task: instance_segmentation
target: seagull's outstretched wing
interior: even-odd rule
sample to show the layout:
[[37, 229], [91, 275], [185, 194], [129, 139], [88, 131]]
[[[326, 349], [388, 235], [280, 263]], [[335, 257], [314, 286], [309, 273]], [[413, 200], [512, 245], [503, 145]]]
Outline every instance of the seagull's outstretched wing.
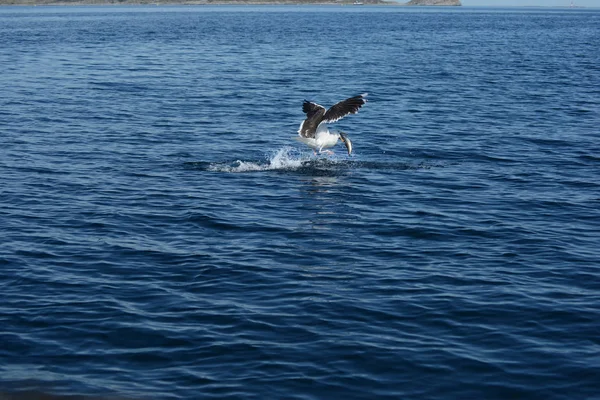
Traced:
[[327, 123], [332, 123], [337, 121], [349, 114], [353, 114], [357, 113], [360, 108], [368, 101], [364, 98], [368, 95], [366, 93], [356, 96], [355, 96], [339, 102], [327, 110], [322, 120]]
[[316, 133], [317, 127], [322, 121], [326, 111], [324, 107], [318, 104], [305, 100], [303, 104], [303, 112], [307, 114], [307, 117], [301, 124], [298, 131], [299, 135], [306, 138], [314, 138]]
[[307, 100], [304, 100], [303, 105], [303, 111], [306, 115], [307, 113], [307, 118], [310, 119], [314, 117], [314, 116], [318, 114], [325, 113], [325, 108], [322, 106], [318, 104], [311, 102]]

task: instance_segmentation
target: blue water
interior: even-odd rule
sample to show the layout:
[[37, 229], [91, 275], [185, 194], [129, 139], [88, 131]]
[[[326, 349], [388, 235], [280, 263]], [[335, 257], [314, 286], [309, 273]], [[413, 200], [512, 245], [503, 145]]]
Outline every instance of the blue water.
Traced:
[[[0, 393], [32, 392], [139, 399], [269, 398], [302, 399], [600, 399], [600, 9], [461, 9], [370, 7], [168, 7], [134, 7], [0, 7]], [[366, 91], [369, 101], [359, 112], [336, 123], [354, 142], [355, 154], [349, 157], [340, 143], [332, 156], [317, 156], [295, 140], [305, 97], [326, 106]]]

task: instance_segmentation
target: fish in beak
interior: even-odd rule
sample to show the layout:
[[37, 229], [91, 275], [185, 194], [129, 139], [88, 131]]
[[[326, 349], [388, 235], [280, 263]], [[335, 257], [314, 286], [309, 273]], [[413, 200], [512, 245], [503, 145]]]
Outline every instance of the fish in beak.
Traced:
[[343, 132], [339, 132], [339, 136], [341, 141], [343, 142], [347, 149], [348, 153], [348, 155], [350, 155], [352, 151], [352, 143], [345, 133]]

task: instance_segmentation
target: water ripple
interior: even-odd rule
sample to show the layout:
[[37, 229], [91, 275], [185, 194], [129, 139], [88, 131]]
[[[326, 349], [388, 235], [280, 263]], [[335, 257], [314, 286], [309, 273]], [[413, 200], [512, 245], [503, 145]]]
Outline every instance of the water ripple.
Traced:
[[[0, 9], [1, 67], [0, 227], [3, 234], [0, 246], [0, 399], [110, 398], [115, 399], [282, 398], [580, 399], [597, 397], [598, 342], [598, 202], [598, 93], [597, 11], [589, 9], [429, 9], [365, 7], [124, 7], [23, 7]], [[340, 146], [334, 156], [315, 156], [292, 140], [303, 116], [301, 105], [304, 97], [326, 104], [369, 90], [370, 102], [358, 113], [335, 123], [352, 137], [355, 153], [348, 157]], [[361, 26], [361, 34], [348, 41], [348, 26]]]

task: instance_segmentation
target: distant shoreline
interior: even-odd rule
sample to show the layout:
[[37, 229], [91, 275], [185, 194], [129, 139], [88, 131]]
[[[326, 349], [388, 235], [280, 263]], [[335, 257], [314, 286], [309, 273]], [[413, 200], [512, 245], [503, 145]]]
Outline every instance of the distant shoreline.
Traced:
[[[417, 7], [432, 7], [455, 8], [454, 6], [448, 5], [413, 5], [393, 0], [277, 0], [169, 0], [122, 0], [77, 0], [73, 1], [65, 0], [61, 1], [49, 0], [0, 0], [0, 7], [5, 6], [121, 6], [151, 5], [160, 6], [178, 6], [201, 5], [338, 5], [343, 6], [354, 5], [358, 6], [363, 5], [393, 6], [408, 7], [412, 8]], [[599, 7], [591, 6], [555, 6], [533, 5], [524, 5], [520, 6], [467, 6], [467, 8], [539, 8], [546, 9], [550, 8], [571, 9], [598, 9]]]
[[[286, 0], [179, 0], [164, 0], [160, 1], [152, 0], [77, 0], [73, 1], [35, 0], [0, 0], [0, 7], [5, 6], [140, 6], [144, 5], [167, 6], [215, 5], [328, 5], [351, 6], [369, 5], [403, 7], [411, 8], [418, 7], [433, 7], [456, 8], [450, 5], [438, 5], [434, 6], [424, 5], [411, 5], [404, 2], [399, 2], [392, 0]], [[526, 6], [507, 6], [507, 8], [548, 8], [593, 9], [598, 7], [580, 6]], [[496, 6], [471, 6], [468, 8], [499, 8]]]
[[126, 0], [122, 1], [116, 0], [78, 0], [72, 1], [38, 0], [0, 0], [0, 6], [111, 6], [154, 5], [158, 6], [195, 5], [337, 5], [344, 6], [351, 5], [355, 6], [366, 5], [407, 6], [406, 4], [393, 1], [375, 0], [303, 0], [275, 0], [271, 1], [267, 0], [164, 0], [160, 1], [152, 0]]

